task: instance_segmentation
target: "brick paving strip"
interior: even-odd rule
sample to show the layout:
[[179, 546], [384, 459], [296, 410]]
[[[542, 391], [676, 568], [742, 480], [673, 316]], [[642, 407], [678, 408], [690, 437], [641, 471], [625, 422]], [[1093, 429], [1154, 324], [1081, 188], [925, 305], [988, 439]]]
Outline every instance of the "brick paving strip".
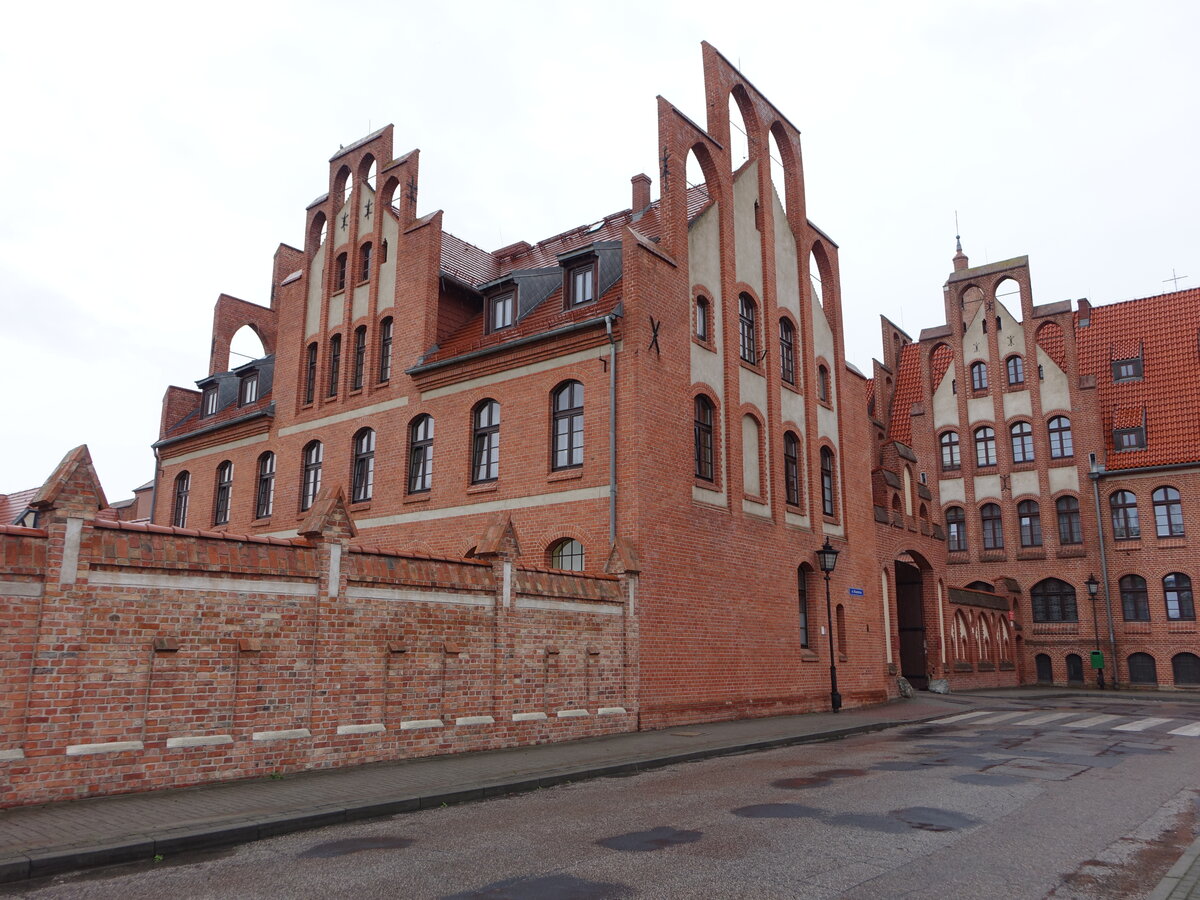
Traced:
[[512, 749], [452, 755], [307, 772], [278, 779], [261, 779], [72, 801], [0, 811], [0, 883], [94, 867], [242, 843], [311, 828], [526, 791], [581, 779], [609, 776], [734, 753], [827, 740], [941, 718], [974, 702], [995, 703], [995, 698], [951, 699], [922, 694], [913, 699], [862, 709], [702, 724]]
[[1153, 892], [1147, 896], [1147, 900], [1200, 900], [1200, 838], [1197, 838], [1168, 872]]

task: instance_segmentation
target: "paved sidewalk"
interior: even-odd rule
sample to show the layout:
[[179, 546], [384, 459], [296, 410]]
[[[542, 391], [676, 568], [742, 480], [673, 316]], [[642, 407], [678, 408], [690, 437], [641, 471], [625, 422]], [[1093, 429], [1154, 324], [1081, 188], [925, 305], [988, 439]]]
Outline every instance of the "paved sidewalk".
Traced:
[[923, 693], [912, 699], [864, 709], [703, 724], [489, 752], [471, 753], [309, 772], [290, 776], [90, 799], [0, 811], [0, 883], [95, 866], [149, 859], [155, 856], [245, 842], [310, 828], [535, 789], [574, 780], [612, 775], [738, 752], [833, 739], [937, 718], [984, 703], [995, 705], [997, 698], [945, 697]]
[[1200, 838], [1198, 838], [1183, 854], [1173, 867], [1167, 873], [1154, 891], [1148, 896], [1147, 900], [1200, 900]]

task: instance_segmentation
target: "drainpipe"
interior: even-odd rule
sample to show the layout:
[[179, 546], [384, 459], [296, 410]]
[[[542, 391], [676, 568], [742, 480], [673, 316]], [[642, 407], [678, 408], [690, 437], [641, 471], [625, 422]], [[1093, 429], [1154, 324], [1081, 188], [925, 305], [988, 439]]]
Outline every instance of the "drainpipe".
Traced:
[[157, 493], [161, 472], [161, 464], [159, 451], [159, 447], [152, 447], [155, 459], [154, 476], [151, 497], [151, 508], [149, 518], [150, 523], [156, 523], [156, 509]]
[[616, 351], [613, 330], [614, 313], [604, 317], [607, 338], [610, 346], [609, 363], [609, 534], [610, 548], [616, 541], [617, 487], [616, 418]]
[[1102, 517], [1099, 482], [1104, 469], [1093, 462], [1089, 477], [1092, 483], [1099, 540], [1100, 558], [1109, 636], [1110, 650], [1112, 657], [1112, 690], [1119, 690], [1119, 663], [1116, 646], [1111, 593], [1104, 532], [1104, 521]]

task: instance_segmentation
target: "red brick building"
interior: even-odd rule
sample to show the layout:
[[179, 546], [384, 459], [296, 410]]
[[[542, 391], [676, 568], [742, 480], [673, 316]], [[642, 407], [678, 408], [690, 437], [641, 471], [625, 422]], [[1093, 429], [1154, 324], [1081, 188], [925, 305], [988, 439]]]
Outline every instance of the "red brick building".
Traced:
[[[831, 583], [833, 640], [847, 703], [880, 701], [890, 693], [885, 612], [876, 573], [871, 503], [858, 486], [870, 479], [870, 460], [847, 450], [867, 444], [866, 378], [845, 364], [836, 245], [807, 218], [798, 129], [711, 46], [703, 45], [708, 118], [705, 128], [659, 98], [659, 199], [652, 202], [649, 176], [634, 176], [630, 207], [541, 241], [483, 251], [442, 230], [442, 212], [418, 213], [419, 152], [394, 153], [390, 126], [339, 151], [330, 162], [328, 190], [306, 210], [304, 247], [277, 250], [269, 309], [222, 295], [216, 306], [210, 371], [194, 391], [171, 387], [164, 401], [153, 522], [290, 538], [324, 486], [340, 485], [365, 541], [404, 551], [461, 557], [499, 512], [511, 516], [526, 564], [601, 572], [619, 538], [640, 560], [641, 725], [818, 708], [829, 704], [829, 632], [814, 552], [828, 538], [842, 553]], [[245, 324], [261, 336], [268, 357], [229, 370], [228, 341]], [[747, 134], [748, 160], [734, 158], [730, 137]], [[773, 177], [768, 154], [783, 162]]]
[[[1200, 292], [1192, 290], [1094, 308], [1085, 300], [1035, 305], [1027, 257], [972, 268], [960, 246], [945, 288], [946, 325], [923, 330], [917, 343], [884, 319], [884, 359], [875, 369], [876, 438], [881, 450], [874, 490], [882, 560], [892, 559], [897, 511], [912, 482], [933, 518], [936, 540], [921, 544], [923, 573], [937, 582], [906, 606], [898, 592], [902, 670], [916, 679], [945, 674], [959, 687], [1019, 681], [1082, 685], [1104, 682], [1091, 653], [1101, 651], [1107, 681], [1118, 685], [1200, 687], [1200, 661], [1191, 580], [1200, 576], [1187, 536], [1200, 533], [1200, 428], [1200, 359]], [[911, 564], [896, 574], [919, 584]]]

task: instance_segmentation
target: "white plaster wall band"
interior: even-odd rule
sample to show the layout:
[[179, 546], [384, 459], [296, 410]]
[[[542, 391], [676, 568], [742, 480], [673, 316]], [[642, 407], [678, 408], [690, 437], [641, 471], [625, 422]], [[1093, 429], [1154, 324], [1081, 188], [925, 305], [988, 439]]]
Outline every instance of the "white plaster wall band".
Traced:
[[511, 719], [515, 722], [544, 721], [548, 718], [546, 713], [542, 712], [528, 712], [524, 713], [514, 713]]
[[280, 581], [264, 581], [213, 576], [185, 575], [177, 576], [135, 572], [92, 571], [89, 576], [89, 584], [103, 586], [156, 588], [178, 591], [216, 591], [261, 594], [277, 594], [290, 596], [315, 597], [317, 593], [316, 583]]
[[25, 582], [0, 580], [0, 596], [39, 598], [43, 595], [44, 589], [42, 582]]
[[357, 525], [361, 529], [455, 517], [468, 514], [480, 514], [553, 505], [561, 503], [607, 499], [609, 492], [608, 484], [599, 486], [531, 496], [516, 497], [435, 509], [431, 509], [358, 520]]
[[575, 612], [603, 615], [620, 615], [623, 611], [623, 604], [604, 601], [582, 601], [552, 600], [518, 595], [516, 602], [516, 609], [535, 609], [539, 610]]
[[228, 734], [216, 734], [212, 735], [198, 735], [169, 738], [166, 743], [167, 749], [181, 749], [214, 746], [233, 743], [233, 737]]
[[357, 735], [381, 733], [386, 731], [384, 723], [369, 723], [371, 724], [347, 725], [338, 725], [337, 732], [338, 735]]
[[140, 751], [144, 749], [143, 741], [124, 741], [122, 742], [111, 742], [70, 745], [66, 747], [66, 756], [74, 756], [133, 751]]
[[337, 597], [340, 584], [342, 555], [342, 545], [339, 543], [333, 543], [329, 545], [330, 556], [329, 575], [327, 587], [327, 597], [332, 599]]
[[161, 458], [161, 463], [165, 465], [180, 464], [197, 458], [224, 453], [231, 450], [268, 441], [269, 437], [266, 433], [232, 441], [214, 446], [193, 451], [175, 456]]
[[401, 730], [413, 730], [443, 727], [443, 723], [441, 719], [425, 719], [421, 720], [408, 720], [401, 723]]
[[478, 715], [476, 716], [469, 716], [459, 717], [455, 719], [455, 726], [486, 725], [494, 724], [495, 720], [491, 715]]
[[285, 436], [335, 424], [406, 406], [409, 402], [407, 397], [401, 397], [368, 406], [281, 428], [278, 432], [279, 436]]
[[20, 760], [26, 758], [22, 748], [13, 748], [15, 749], [0, 750], [0, 761], [7, 761]]
[[612, 707], [603, 707], [599, 708], [597, 714], [602, 716], [605, 715], [622, 715], [627, 714], [626, 708], [619, 706]]
[[268, 742], [282, 740], [309, 738], [311, 737], [310, 730], [306, 728], [294, 729], [253, 732], [252, 736], [252, 740], [260, 742]]
[[78, 574], [78, 563], [80, 548], [83, 519], [71, 517], [67, 519], [59, 583], [61, 585], [70, 585], [76, 582]]
[[589, 715], [588, 711], [585, 709], [565, 709], [563, 710], [559, 710], [556, 714], [558, 718], [566, 718], [585, 717]]
[[457, 593], [393, 588], [384, 588], [356, 586], [347, 588], [346, 597], [350, 599], [371, 599], [398, 602], [423, 602], [486, 607], [495, 604], [491, 595]]

